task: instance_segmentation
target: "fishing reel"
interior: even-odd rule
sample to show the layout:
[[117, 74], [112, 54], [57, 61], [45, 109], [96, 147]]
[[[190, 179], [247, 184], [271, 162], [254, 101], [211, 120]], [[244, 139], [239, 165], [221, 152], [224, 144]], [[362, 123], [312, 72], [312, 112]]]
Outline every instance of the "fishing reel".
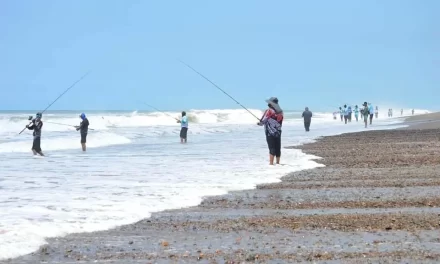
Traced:
[[33, 120], [33, 116], [29, 116], [28, 120], [30, 121]]

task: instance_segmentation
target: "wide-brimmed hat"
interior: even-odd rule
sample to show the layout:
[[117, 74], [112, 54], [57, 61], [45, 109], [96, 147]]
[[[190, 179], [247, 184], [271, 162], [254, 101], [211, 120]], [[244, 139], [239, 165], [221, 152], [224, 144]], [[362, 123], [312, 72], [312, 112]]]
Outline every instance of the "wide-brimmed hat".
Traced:
[[283, 112], [282, 111], [282, 110], [278, 103], [278, 99], [276, 97], [272, 97], [266, 100], [265, 101], [273, 107], [277, 113]]

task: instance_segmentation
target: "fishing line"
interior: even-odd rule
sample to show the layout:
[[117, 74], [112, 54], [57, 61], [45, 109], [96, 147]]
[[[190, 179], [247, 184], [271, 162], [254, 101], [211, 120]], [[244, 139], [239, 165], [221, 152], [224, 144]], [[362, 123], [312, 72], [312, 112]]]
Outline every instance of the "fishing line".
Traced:
[[260, 119], [244, 106], [230, 95], [227, 93], [217, 85], [209, 79], [199, 72], [189, 65], [184, 62], [180, 60], [179, 60], [181, 63], [185, 65], [199, 75], [209, 82], [222, 92], [229, 97], [239, 105], [253, 116], [258, 120], [260, 120]]
[[159, 109], [155, 107], [144, 102], [139, 102], [141, 103], [148, 106], [153, 109], [155, 109], [155, 110], [164, 114], [178, 121], [181, 121], [175, 117], [174, 117], [167, 113], [162, 111]]
[[[73, 127], [77, 128], [79, 126], [75, 126], [67, 124], [53, 122], [45, 121], [45, 123], [47, 123], [59, 125]], [[95, 129], [87, 128], [90, 130], [94, 130]]]
[[[76, 81], [61, 94], [50, 104], [42, 111], [40, 113], [42, 114], [49, 108], [58, 100], [66, 93], [78, 83], [87, 76], [90, 72], [88, 72], [81, 77], [81, 78]], [[26, 127], [19, 133], [20, 135], [26, 128]], [[31, 125], [32, 123], [32, 122], [28, 124]]]

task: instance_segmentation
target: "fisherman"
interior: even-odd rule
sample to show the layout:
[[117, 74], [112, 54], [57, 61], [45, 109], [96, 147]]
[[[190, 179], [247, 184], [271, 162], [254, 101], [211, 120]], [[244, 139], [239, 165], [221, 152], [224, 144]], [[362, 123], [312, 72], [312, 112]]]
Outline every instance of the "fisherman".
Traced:
[[89, 122], [84, 113], [83, 113], [78, 117], [80, 117], [82, 121], [81, 120], [80, 126], [75, 126], [76, 130], [79, 131], [80, 131], [81, 139], [80, 143], [81, 142], [82, 149], [85, 153], [86, 149], [86, 138], [87, 138]]
[[365, 128], [367, 128], [368, 120], [369, 115], [370, 117], [370, 113], [369, 108], [367, 102], [364, 102], [363, 106], [364, 106], [362, 110], [361, 111], [363, 115], [365, 126]]
[[368, 106], [369, 110], [368, 108], [370, 115], [370, 125], [372, 125], [372, 121], [374, 116], [374, 108], [372, 104], [370, 103], [368, 103]]
[[280, 164], [281, 150], [281, 137], [283, 117], [283, 112], [278, 103], [278, 99], [276, 97], [272, 97], [266, 101], [269, 108], [266, 110], [263, 116], [258, 125], [264, 125], [265, 129], [266, 138], [269, 150], [270, 156], [269, 154], [269, 159], [270, 165], [274, 165], [274, 159], [276, 156], [276, 164]]
[[355, 105], [355, 109], [354, 110], [356, 120], [358, 123], [359, 111], [358, 105]]
[[180, 135], [181, 143], [187, 143], [187, 138], [188, 124], [188, 120], [185, 111], [182, 111], [182, 116], [181, 120], [177, 120], [178, 123], [181, 123], [181, 128]]
[[33, 130], [33, 141], [32, 150], [34, 155], [40, 154], [38, 155], [43, 156], [44, 156], [41, 149], [41, 132], [43, 124], [42, 120], [41, 122], [42, 114], [37, 112], [36, 117], [36, 118], [32, 120], [31, 124], [26, 126], [29, 130]]
[[310, 112], [308, 107], [305, 107], [305, 111], [302, 114], [303, 119], [304, 117], [304, 125], [306, 132], [309, 132], [310, 130], [311, 119], [313, 115], [311, 111]]
[[345, 112], [342, 108], [343, 107], [339, 107], [339, 111], [341, 120], [342, 123], [343, 121], [343, 120]]

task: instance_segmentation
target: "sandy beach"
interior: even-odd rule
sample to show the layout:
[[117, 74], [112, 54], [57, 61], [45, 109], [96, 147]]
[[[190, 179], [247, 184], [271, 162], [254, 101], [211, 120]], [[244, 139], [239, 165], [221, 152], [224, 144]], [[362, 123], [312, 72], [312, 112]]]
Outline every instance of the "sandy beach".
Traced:
[[156, 213], [152, 217], [133, 224], [101, 232], [72, 234], [64, 237], [47, 239], [49, 243], [36, 252], [4, 263], [240, 263], [286, 263], [311, 261], [321, 263], [440, 263], [440, 121], [440, 113], [407, 118], [408, 129], [361, 132], [321, 138], [317, 142], [297, 147], [306, 153], [318, 156], [317, 162], [326, 166], [285, 175], [279, 183], [259, 185], [257, 189], [234, 192], [222, 196], [206, 198], [199, 206]]

